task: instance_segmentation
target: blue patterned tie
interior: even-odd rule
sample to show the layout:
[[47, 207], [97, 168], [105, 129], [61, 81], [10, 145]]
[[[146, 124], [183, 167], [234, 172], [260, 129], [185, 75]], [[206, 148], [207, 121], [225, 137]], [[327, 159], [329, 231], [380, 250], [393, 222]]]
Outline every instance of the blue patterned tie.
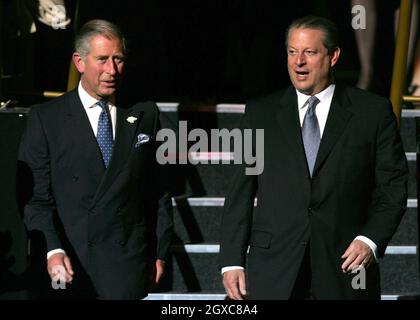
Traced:
[[106, 100], [101, 100], [96, 103], [102, 108], [98, 123], [97, 140], [99, 147], [101, 151], [103, 160], [106, 168], [108, 167], [112, 155], [113, 147], [113, 135], [112, 124], [109, 117], [109, 113], [107, 111], [108, 105]]
[[308, 108], [305, 115], [302, 127], [302, 135], [305, 151], [308, 166], [310, 173], [311, 178], [312, 176], [313, 170], [317, 155], [321, 139], [320, 136], [320, 131], [317, 117], [315, 111], [316, 105], [320, 102], [318, 98], [312, 95], [308, 100]]

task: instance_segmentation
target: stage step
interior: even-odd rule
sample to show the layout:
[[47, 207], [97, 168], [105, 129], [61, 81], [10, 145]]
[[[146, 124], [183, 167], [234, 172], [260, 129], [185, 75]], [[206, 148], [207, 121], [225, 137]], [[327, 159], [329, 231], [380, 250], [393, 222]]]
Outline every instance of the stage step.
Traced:
[[[154, 293], [149, 295], [143, 300], [190, 300], [197, 301], [201, 300], [218, 301], [227, 299], [225, 294], [207, 294], [185, 293]], [[400, 296], [398, 295], [382, 295], [380, 300], [398, 300]]]
[[[162, 293], [172, 292], [187, 293], [206, 293], [219, 294], [223, 293], [222, 279], [218, 264], [218, 254], [219, 248], [218, 244], [191, 244], [187, 245], [174, 245], [172, 253], [167, 262], [167, 272], [164, 276], [157, 292]], [[386, 255], [380, 262], [382, 294], [393, 295], [414, 295], [419, 292], [419, 283], [417, 251], [417, 246], [388, 246]]]

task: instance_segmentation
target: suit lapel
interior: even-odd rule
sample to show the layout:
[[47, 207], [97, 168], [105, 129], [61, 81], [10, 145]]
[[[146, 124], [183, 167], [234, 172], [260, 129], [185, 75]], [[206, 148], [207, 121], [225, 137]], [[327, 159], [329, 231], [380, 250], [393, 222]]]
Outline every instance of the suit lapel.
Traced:
[[306, 160], [303, 145], [299, 117], [297, 102], [297, 98], [296, 93], [293, 87], [289, 87], [280, 100], [280, 106], [276, 114], [276, 119], [279, 125], [281, 135], [290, 148], [290, 154], [296, 157], [297, 163], [303, 167], [306, 167]]
[[314, 169], [313, 175], [315, 175], [317, 171], [322, 165], [328, 156], [338, 139], [344, 131], [348, 122], [352, 116], [352, 112], [348, 108], [350, 102], [344, 91], [344, 88], [337, 84], [331, 104], [326, 124], [321, 141]]
[[83, 107], [82, 103], [76, 90], [71, 92], [67, 101], [67, 105], [66, 118], [68, 129], [66, 130], [73, 141], [74, 149], [80, 151], [77, 154], [78, 159], [74, 159], [75, 162], [81, 162], [87, 165], [88, 169], [97, 185], [99, 185], [104, 173], [105, 169], [104, 165], [97, 165], [103, 163], [101, 153], [95, 136], [86, 112]]
[[[123, 168], [128, 158], [134, 142], [133, 141], [140, 122], [141, 122], [143, 113], [137, 110], [129, 109], [117, 108], [116, 133], [112, 157], [109, 166], [106, 171], [97, 190], [94, 198], [92, 202], [93, 207], [97, 202], [109, 188], [112, 184], [122, 168]], [[131, 123], [126, 120], [129, 116], [137, 118], [136, 122]]]

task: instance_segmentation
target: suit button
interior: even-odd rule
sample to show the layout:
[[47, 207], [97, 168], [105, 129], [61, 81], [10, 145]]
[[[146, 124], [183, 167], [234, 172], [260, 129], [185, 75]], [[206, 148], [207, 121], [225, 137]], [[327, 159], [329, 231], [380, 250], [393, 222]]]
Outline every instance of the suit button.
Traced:
[[302, 246], [306, 246], [308, 242], [306, 241], [302, 241], [301, 244]]
[[310, 206], [308, 209], [308, 213], [310, 216], [313, 212], [312, 208]]
[[88, 247], [91, 248], [94, 246], [94, 242], [92, 241], [88, 241]]
[[117, 215], [121, 215], [121, 207], [118, 207], [117, 210]]
[[78, 176], [73, 176], [72, 179], [74, 182], [77, 182], [79, 178]]

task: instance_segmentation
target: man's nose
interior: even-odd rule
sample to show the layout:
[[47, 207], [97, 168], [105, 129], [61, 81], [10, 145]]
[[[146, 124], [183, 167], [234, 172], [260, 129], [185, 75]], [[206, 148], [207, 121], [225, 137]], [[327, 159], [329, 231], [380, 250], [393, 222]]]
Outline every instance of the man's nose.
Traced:
[[298, 53], [298, 54], [296, 58], [296, 64], [299, 66], [301, 66], [305, 64], [306, 62], [305, 57], [303, 53]]
[[117, 67], [113, 59], [108, 59], [105, 66], [105, 70], [108, 74], [115, 75], [116, 73]]

